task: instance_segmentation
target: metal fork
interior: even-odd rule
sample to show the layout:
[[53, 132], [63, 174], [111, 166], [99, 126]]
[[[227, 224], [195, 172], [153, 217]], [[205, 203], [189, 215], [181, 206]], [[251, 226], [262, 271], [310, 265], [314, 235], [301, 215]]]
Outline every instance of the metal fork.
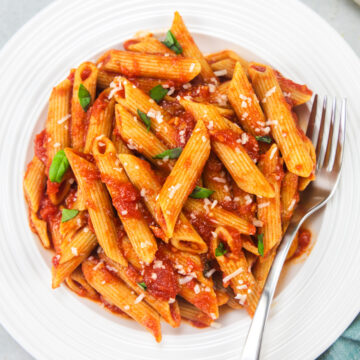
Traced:
[[[341, 100], [340, 116], [336, 116], [336, 108], [337, 104], [336, 99], [333, 99], [330, 120], [330, 125], [326, 120], [327, 97], [324, 97], [320, 120], [320, 124], [316, 124], [318, 96], [315, 95], [311, 112], [307, 128], [306, 134], [312, 141], [316, 150], [317, 163], [316, 168], [316, 180], [312, 182], [302, 194], [301, 201], [296, 209], [286, 232], [278, 249], [268, 276], [248, 333], [244, 348], [242, 354], [242, 360], [255, 360], [259, 359], [264, 329], [275, 290], [288, 252], [292, 242], [296, 234], [303, 223], [308, 217], [326, 204], [335, 192], [340, 177], [345, 139], [345, 132], [347, 108], [346, 99]], [[328, 129], [328, 136], [325, 138], [324, 134], [325, 128]], [[316, 126], [319, 130], [315, 131]]]

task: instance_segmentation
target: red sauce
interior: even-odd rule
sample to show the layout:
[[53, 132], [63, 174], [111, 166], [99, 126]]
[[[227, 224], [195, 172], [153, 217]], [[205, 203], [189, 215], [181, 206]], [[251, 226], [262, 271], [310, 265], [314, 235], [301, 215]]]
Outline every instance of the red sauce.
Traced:
[[93, 70], [89, 67], [85, 67], [82, 71], [80, 75], [82, 81], [84, 81], [91, 75], [92, 71]]
[[208, 86], [204, 85], [193, 85], [188, 89], [184, 89], [183, 87], [180, 89], [178, 94], [183, 97], [186, 96], [190, 96], [195, 100], [198, 102], [209, 102], [210, 95], [209, 88]]
[[100, 119], [100, 114], [104, 111], [109, 103], [108, 94], [107, 92], [102, 92], [98, 97], [94, 103], [91, 109], [91, 116], [95, 117], [99, 123]]
[[309, 230], [305, 229], [301, 229], [299, 230], [298, 239], [298, 246], [292, 258], [295, 258], [300, 256], [305, 253], [311, 243], [311, 233]]
[[230, 229], [230, 228], [226, 230], [228, 230], [233, 240], [232, 249], [231, 249], [233, 254], [239, 254], [242, 248], [243, 242], [243, 240], [240, 232], [239, 232], [234, 229]]
[[188, 322], [193, 326], [200, 329], [208, 327], [210, 325], [208, 325], [196, 320], [184, 319]]
[[139, 207], [139, 202], [141, 199], [140, 195], [137, 189], [130, 183], [123, 183], [115, 178], [108, 175], [102, 175], [101, 178], [102, 180], [109, 188], [112, 198], [113, 205], [121, 216], [129, 218], [135, 218], [139, 219], [143, 217]]
[[60, 256], [58, 255], [56, 255], [52, 257], [52, 263], [55, 268], [57, 268], [59, 264], [60, 258]]
[[188, 216], [188, 218], [190, 222], [195, 228], [200, 235], [205, 241], [209, 245], [211, 238], [212, 240], [212, 236], [211, 232], [215, 230], [215, 226], [211, 223], [209, 219], [202, 215], [198, 214], [194, 218], [190, 216]]
[[176, 136], [177, 146], [182, 147], [184, 147], [189, 139], [196, 124], [196, 122], [194, 118], [191, 113], [187, 112], [184, 112], [176, 119], [174, 124], [177, 130]]
[[293, 89], [294, 90], [308, 95], [311, 96], [313, 92], [305, 85], [301, 85], [296, 83], [289, 79], [284, 77], [279, 71], [275, 70], [274, 71], [274, 72], [281, 87], [289, 90]]
[[229, 129], [225, 129], [223, 130], [215, 130], [211, 131], [211, 137], [214, 139], [232, 147], [233, 149], [238, 148], [243, 147], [251, 158], [251, 159], [258, 162], [259, 156], [259, 148], [258, 144], [256, 140], [252, 135], [248, 134], [248, 141], [244, 144], [241, 143], [241, 135]]
[[84, 180], [88, 182], [92, 182], [97, 181], [101, 179], [100, 173], [96, 166], [91, 163], [86, 163], [86, 166], [85, 164], [81, 164], [81, 165], [79, 168], [80, 176], [85, 179]]
[[71, 188], [65, 200], [65, 204], [66, 208], [71, 209], [74, 203], [77, 199], [77, 189], [73, 188]]
[[48, 178], [47, 183], [47, 187], [46, 191], [48, 195], [59, 193], [58, 192], [62, 183], [51, 182]]
[[125, 271], [127, 275], [132, 281], [137, 283], [142, 282], [142, 279], [138, 271], [130, 264], [128, 264], [128, 266]]
[[257, 65], [251, 65], [251, 69], [252, 68], [260, 72], [265, 72], [266, 70], [267, 69], [263, 66]]
[[69, 74], [67, 78], [67, 79], [71, 81], [72, 85], [74, 83], [75, 71], [76, 70], [72, 69]]
[[128, 51], [130, 51], [129, 46], [139, 43], [139, 39], [130, 39], [126, 41], [125, 41], [123, 45], [124, 49]]
[[[207, 314], [211, 313], [214, 307], [214, 300], [211, 294], [207, 292], [203, 291], [202, 290], [199, 294], [195, 294], [192, 300], [193, 304]], [[191, 289], [195, 289], [193, 288], [199, 283], [193, 279], [189, 282], [186, 283], [185, 286]]]
[[43, 220], [49, 223], [55, 221], [60, 220], [61, 213], [58, 207], [52, 204], [50, 200], [47, 195], [44, 195], [41, 200], [39, 213], [42, 220]]
[[181, 104], [177, 101], [172, 101], [162, 100], [160, 106], [173, 116], [179, 116], [184, 113], [184, 109]]
[[34, 142], [34, 148], [35, 154], [46, 166], [47, 158], [47, 154], [46, 150], [47, 138], [46, 130], [43, 130], [43, 131], [36, 135]]
[[167, 301], [171, 298], [175, 298], [178, 292], [179, 292], [177, 276], [172, 266], [171, 261], [167, 259], [158, 251], [154, 262], [144, 268], [144, 281], [147, 287], [147, 291], [152, 295], [157, 298], [162, 300]]

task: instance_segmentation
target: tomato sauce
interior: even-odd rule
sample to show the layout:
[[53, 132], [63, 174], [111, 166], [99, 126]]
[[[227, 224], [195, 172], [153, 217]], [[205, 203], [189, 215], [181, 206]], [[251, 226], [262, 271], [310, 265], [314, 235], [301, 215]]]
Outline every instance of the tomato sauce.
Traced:
[[178, 292], [179, 292], [177, 276], [172, 266], [171, 261], [167, 259], [159, 250], [156, 255], [154, 262], [149, 265], [145, 266], [144, 271], [144, 281], [147, 287], [147, 291], [152, 295], [157, 298], [162, 300], [167, 301], [171, 298], [175, 298]]
[[[209, 292], [203, 291], [197, 294], [194, 292], [195, 294], [192, 300], [193, 300], [193, 304], [207, 314], [211, 313], [214, 306], [214, 300], [212, 296]], [[190, 289], [194, 289], [194, 288], [198, 283], [194, 279], [184, 285]]]
[[163, 109], [173, 116], [178, 116], [182, 115], [185, 111], [181, 104], [177, 101], [170, 101], [163, 99], [160, 104]]
[[205, 241], [209, 246], [209, 244], [212, 238], [212, 234], [211, 234], [215, 229], [215, 227], [207, 217], [203, 215], [198, 214], [195, 216], [187, 216], [190, 222]]
[[266, 70], [267, 69], [263, 66], [259, 65], [251, 65], [251, 69], [252, 68], [260, 72], [265, 72]]
[[191, 136], [193, 130], [196, 124], [196, 122], [194, 118], [191, 113], [187, 112], [183, 112], [180, 116], [176, 118], [174, 124], [177, 130], [176, 136], [177, 146], [182, 147], [184, 147]]
[[120, 308], [115, 305], [110, 303], [101, 295], [100, 296], [100, 301], [104, 306], [107, 309], [113, 313], [119, 315], [126, 315], [126, 313], [120, 309]]
[[95, 117], [99, 123], [100, 119], [100, 114], [105, 111], [105, 110], [109, 103], [108, 94], [107, 92], [102, 92], [98, 97], [94, 103], [91, 109], [91, 116]]
[[309, 245], [311, 244], [311, 233], [309, 230], [305, 229], [300, 229], [298, 235], [298, 246], [292, 258], [300, 257], [302, 255], [309, 249]]
[[47, 150], [46, 152], [47, 137], [46, 130], [43, 130], [43, 131], [36, 135], [34, 142], [34, 151], [36, 156], [46, 165], [47, 161]]
[[182, 97], [187, 96], [191, 96], [195, 101], [204, 103], [209, 102], [210, 98], [210, 96], [209, 87], [205, 85], [193, 85], [188, 89], [184, 89], [183, 87], [179, 90], [178, 94]]
[[65, 200], [65, 204], [66, 208], [71, 209], [73, 205], [77, 199], [77, 189], [75, 188], [71, 188]]
[[80, 75], [82, 81], [84, 81], [91, 75], [92, 71], [92, 69], [90, 67], [86, 66], [82, 71]]
[[138, 219], [142, 218], [142, 214], [139, 207], [139, 203], [141, 199], [140, 195], [137, 189], [130, 183], [123, 183], [111, 176], [107, 175], [102, 175], [101, 178], [104, 183], [109, 187], [112, 198], [113, 204], [120, 216], [128, 218], [134, 218]]
[[69, 74], [67, 78], [67, 79], [71, 81], [72, 85], [74, 83], [75, 71], [76, 70], [72, 69]]
[[60, 187], [62, 183], [51, 182], [50, 179], [47, 179], [47, 186], [46, 191], [48, 195], [55, 194], [59, 192]]
[[246, 143], [242, 145], [241, 135], [235, 132], [230, 129], [225, 129], [223, 130], [215, 130], [211, 131], [211, 137], [216, 140], [230, 146], [235, 149], [241, 146], [244, 148], [253, 161], [257, 162], [259, 158], [259, 147], [257, 142], [255, 138], [251, 135], [247, 134], [248, 139]]
[[97, 181], [101, 179], [100, 173], [98, 169], [94, 164], [90, 163], [86, 163], [85, 167], [82, 163], [81, 166], [79, 168], [79, 172], [81, 177], [87, 182], [92, 182]]
[[41, 200], [39, 213], [42, 220], [43, 220], [49, 223], [49, 222], [60, 221], [61, 213], [58, 207], [52, 204], [50, 200], [47, 195], [44, 195]]

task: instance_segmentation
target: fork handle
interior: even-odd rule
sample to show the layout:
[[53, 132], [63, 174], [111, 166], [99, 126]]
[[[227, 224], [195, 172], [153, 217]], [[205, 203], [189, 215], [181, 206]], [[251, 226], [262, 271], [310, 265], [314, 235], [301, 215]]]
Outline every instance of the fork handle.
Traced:
[[261, 296], [254, 315], [243, 350], [241, 360], [259, 360], [264, 329], [275, 290], [288, 252], [292, 242], [297, 232], [301, 225], [302, 221], [291, 222], [286, 232], [278, 249], [268, 276]]

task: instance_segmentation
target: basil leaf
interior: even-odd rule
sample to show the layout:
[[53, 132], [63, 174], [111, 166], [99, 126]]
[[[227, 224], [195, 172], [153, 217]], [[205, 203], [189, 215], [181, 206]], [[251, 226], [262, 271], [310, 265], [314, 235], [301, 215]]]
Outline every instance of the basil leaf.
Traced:
[[62, 209], [62, 213], [61, 222], [66, 222], [76, 217], [79, 212], [78, 210], [74, 209]]
[[264, 250], [263, 237], [265, 235], [261, 234], [259, 234], [257, 235], [258, 241], [258, 251], [261, 256], [265, 255], [264, 254]]
[[166, 36], [165, 40], [162, 43], [177, 54], [181, 54], [183, 51], [183, 50], [181, 46], [171, 31], [169, 30], [166, 35]]
[[169, 159], [175, 159], [179, 158], [180, 155], [182, 151], [182, 149], [181, 147], [177, 147], [177, 148], [170, 149], [163, 152], [153, 157], [155, 159], [162, 159], [166, 157], [169, 157]]
[[143, 289], [143, 290], [147, 290], [147, 286], [146, 286], [145, 282], [140, 282], [142, 283], [137, 283], [139, 287]]
[[268, 143], [270, 144], [272, 141], [271, 137], [267, 136], [255, 136], [256, 140], [259, 141], [263, 142]]
[[63, 177], [67, 170], [69, 166], [69, 163], [67, 158], [66, 157], [64, 150], [59, 150], [54, 157], [52, 161], [51, 165], [49, 169], [49, 178], [51, 182], [61, 183]]
[[196, 186], [193, 191], [189, 196], [192, 198], [199, 199], [207, 198], [215, 192], [216, 191], [205, 188], [197, 186]]
[[79, 100], [81, 106], [85, 112], [87, 111], [91, 101], [91, 96], [89, 92], [83, 84], [80, 84], [78, 92], [78, 96]]
[[146, 126], [148, 132], [150, 130], [151, 124], [151, 119], [147, 116], [148, 115], [138, 109], [137, 110], [138, 116], [139, 116]]
[[224, 244], [221, 241], [218, 246], [215, 250], [215, 255], [216, 257], [225, 255], [227, 253], [227, 249], [226, 249]]
[[157, 85], [151, 89], [149, 93], [150, 97], [158, 103], [163, 99], [168, 92], [170, 90], [163, 88], [161, 84], [159, 84]]

